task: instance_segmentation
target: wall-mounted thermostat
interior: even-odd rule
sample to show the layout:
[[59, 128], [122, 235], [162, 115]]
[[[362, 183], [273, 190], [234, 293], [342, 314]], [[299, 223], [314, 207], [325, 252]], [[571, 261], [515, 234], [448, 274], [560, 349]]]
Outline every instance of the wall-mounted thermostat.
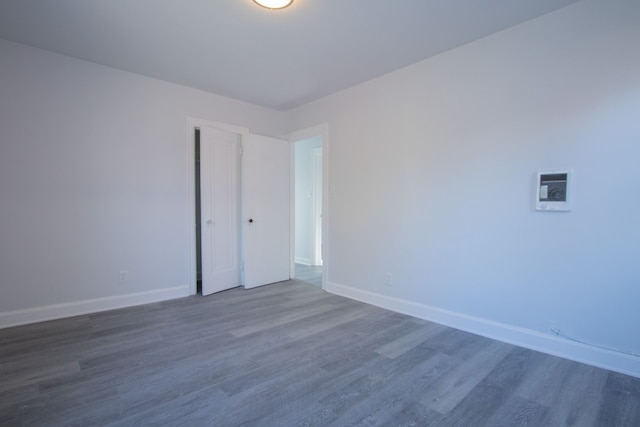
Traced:
[[567, 170], [564, 171], [558, 171], [538, 172], [536, 184], [537, 189], [536, 194], [536, 210], [543, 211], [570, 211], [570, 196], [571, 172]]

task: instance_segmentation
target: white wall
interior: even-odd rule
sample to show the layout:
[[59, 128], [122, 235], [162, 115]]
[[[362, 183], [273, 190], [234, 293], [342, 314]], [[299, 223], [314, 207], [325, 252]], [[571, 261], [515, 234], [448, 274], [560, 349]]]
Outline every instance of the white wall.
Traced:
[[[187, 144], [187, 116], [245, 126], [257, 133], [276, 136], [282, 134], [284, 114], [207, 93], [0, 40], [0, 327], [54, 317], [186, 295], [188, 291], [191, 225], [195, 222], [189, 215], [189, 202]], [[119, 270], [129, 270], [129, 283], [118, 283]]]
[[[587, 0], [289, 112], [289, 129], [299, 129], [327, 121], [330, 131], [329, 185], [335, 186], [330, 209], [328, 290], [494, 337], [640, 376], [640, 358], [573, 344], [548, 332], [551, 321], [565, 334], [592, 344], [640, 354], [640, 261], [640, 49], [640, 3], [635, 0]], [[574, 209], [569, 213], [540, 213], [533, 210], [535, 171], [570, 167], [575, 170]], [[385, 272], [393, 272], [393, 286], [385, 286]]]
[[314, 233], [313, 202], [313, 149], [318, 148], [322, 146], [322, 137], [315, 137], [295, 142], [295, 255], [296, 261], [308, 265], [313, 265], [313, 237]]

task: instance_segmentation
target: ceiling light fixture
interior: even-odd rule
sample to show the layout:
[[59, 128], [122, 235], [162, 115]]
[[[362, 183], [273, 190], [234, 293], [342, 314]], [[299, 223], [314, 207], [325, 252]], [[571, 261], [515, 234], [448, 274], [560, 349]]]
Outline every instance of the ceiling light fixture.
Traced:
[[287, 7], [291, 5], [293, 2], [293, 0], [253, 0], [255, 3], [265, 8], [274, 10], [278, 9], [282, 9]]

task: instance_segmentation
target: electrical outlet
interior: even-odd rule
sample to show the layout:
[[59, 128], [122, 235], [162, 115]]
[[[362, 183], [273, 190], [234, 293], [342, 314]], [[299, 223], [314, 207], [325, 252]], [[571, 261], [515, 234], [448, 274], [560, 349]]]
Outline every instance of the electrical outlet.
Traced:
[[389, 272], [387, 272], [385, 276], [385, 285], [388, 286], [392, 286], [393, 282], [393, 274]]
[[128, 270], [120, 270], [119, 275], [119, 277], [118, 281], [120, 284], [127, 283], [129, 279], [129, 274]]

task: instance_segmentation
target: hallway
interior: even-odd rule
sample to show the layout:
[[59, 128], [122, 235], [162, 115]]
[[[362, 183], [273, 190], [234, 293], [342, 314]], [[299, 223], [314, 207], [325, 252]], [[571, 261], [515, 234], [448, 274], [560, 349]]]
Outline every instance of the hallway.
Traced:
[[322, 266], [309, 266], [297, 263], [295, 265], [295, 276], [296, 280], [302, 281], [310, 284], [318, 288], [322, 288]]

